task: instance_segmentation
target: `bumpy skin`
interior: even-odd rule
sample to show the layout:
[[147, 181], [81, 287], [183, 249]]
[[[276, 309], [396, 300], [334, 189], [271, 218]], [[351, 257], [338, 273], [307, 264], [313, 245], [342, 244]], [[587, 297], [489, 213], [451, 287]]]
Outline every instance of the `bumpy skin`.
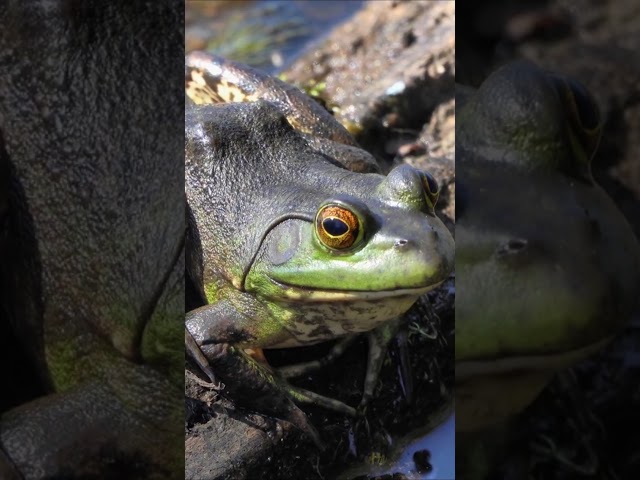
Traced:
[[[297, 88], [284, 82], [245, 65], [203, 52], [194, 52], [187, 57], [185, 62], [187, 69], [186, 81], [187, 95], [194, 103], [199, 104], [267, 101], [277, 106], [279, 111], [287, 117], [290, 124], [297, 130], [317, 137], [330, 139], [344, 145], [359, 147], [347, 130], [340, 126], [330, 114], [318, 104], [309, 102], [308, 97]], [[215, 88], [208, 88], [206, 76], [216, 76]]]
[[[348, 170], [353, 146], [336, 143], [333, 136], [310, 121], [307, 132], [334, 143], [328, 152], [296, 128], [290, 111], [273, 102], [256, 102], [186, 107], [186, 190], [190, 213], [187, 269], [189, 278], [209, 304], [186, 315], [187, 329], [211, 360], [218, 346], [226, 343], [241, 347], [292, 347], [311, 344], [380, 327], [405, 312], [419, 296], [445, 280], [453, 265], [453, 239], [441, 221], [435, 216], [425, 174], [409, 166], [399, 166], [386, 177], [373, 173], [358, 173]], [[352, 247], [339, 252], [323, 245], [315, 233], [316, 213], [328, 201], [355, 210], [361, 220], [359, 241]], [[187, 77], [193, 79], [193, 68], [226, 71], [226, 63], [214, 58], [207, 68], [187, 58]], [[273, 81], [260, 76], [256, 81], [279, 88]], [[305, 97], [295, 102], [296, 109], [302, 106], [313, 101]], [[332, 118], [329, 131], [344, 129]], [[238, 64], [231, 64], [235, 76], [243, 74]], [[228, 384], [238, 380], [222, 378]], [[382, 354], [375, 348], [371, 356]], [[214, 365], [215, 374], [224, 376]]]
[[[310, 148], [271, 103], [253, 103], [206, 107], [186, 112], [187, 139], [186, 160], [188, 201], [195, 218], [204, 255], [203, 277], [207, 298], [211, 301], [224, 300], [226, 288], [249, 292], [247, 303], [256, 295], [285, 302], [289, 289], [274, 285], [274, 281], [302, 289], [300, 300], [295, 301], [296, 312], [312, 301], [312, 291], [356, 292], [393, 291], [402, 298], [402, 289], [424, 289], [439, 284], [448, 276], [452, 261], [452, 238], [427, 204], [418, 172], [410, 166], [398, 167], [386, 177], [375, 174], [358, 174], [343, 169]], [[313, 236], [314, 217], [321, 204], [328, 199], [342, 199], [345, 203], [357, 205], [368, 216], [364, 244], [358, 252], [333, 253], [318, 246]], [[263, 347], [292, 346], [314, 343], [338, 336], [319, 327], [313, 338], [296, 337], [282, 318], [276, 326], [266, 320], [273, 315], [266, 311], [257, 316], [252, 312], [240, 312], [248, 317], [244, 333], [252, 332], [246, 344]], [[343, 334], [369, 330], [365, 317], [350, 326], [345, 324]], [[322, 328], [325, 319], [308, 319]], [[234, 192], [244, 192], [241, 201], [234, 200]], [[406, 292], [415, 299], [421, 292]], [[345, 299], [333, 308], [339, 312]], [[386, 298], [379, 302], [383, 305], [392, 299]], [[270, 301], [265, 307], [274, 308]]]
[[204, 52], [193, 52], [185, 58], [185, 84], [188, 103], [203, 104], [267, 101], [277, 107], [280, 112], [286, 116], [288, 121], [314, 148], [339, 161], [345, 168], [363, 173], [379, 171], [379, 166], [373, 157], [361, 149], [351, 134], [326, 110], [297, 88], [278, 79], [246, 65]]
[[2, 160], [10, 175], [2, 277], [10, 290], [3, 292], [3, 307], [16, 334], [36, 364], [49, 394], [1, 414], [0, 421], [0, 449], [24, 478], [111, 478], [128, 474], [142, 478], [183, 478], [183, 406], [184, 208], [181, 122], [183, 114], [183, 89], [172, 60], [181, 58], [183, 46], [183, 7], [181, 2], [84, 2], [67, 1], [4, 2], [0, 8], [0, 122]]
[[599, 348], [622, 328], [636, 305], [640, 290], [640, 249], [630, 226], [604, 191], [593, 180], [589, 166], [598, 142], [602, 123], [594, 101], [582, 86], [573, 81], [542, 71], [530, 63], [520, 62], [503, 67], [488, 78], [477, 92], [460, 99], [456, 121], [457, 179], [456, 269], [457, 273], [456, 326], [457, 427], [462, 430], [478, 428], [511, 415], [526, 406], [544, 386], [553, 372], [569, 365]]

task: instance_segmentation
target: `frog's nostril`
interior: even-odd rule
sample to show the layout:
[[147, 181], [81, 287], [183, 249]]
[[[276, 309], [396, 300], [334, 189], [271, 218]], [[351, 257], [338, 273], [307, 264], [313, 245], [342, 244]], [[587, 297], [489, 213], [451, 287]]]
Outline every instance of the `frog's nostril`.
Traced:
[[496, 253], [500, 256], [519, 253], [526, 249], [528, 245], [528, 241], [526, 239], [516, 238], [515, 239], [511, 239], [503, 244], [499, 247]]

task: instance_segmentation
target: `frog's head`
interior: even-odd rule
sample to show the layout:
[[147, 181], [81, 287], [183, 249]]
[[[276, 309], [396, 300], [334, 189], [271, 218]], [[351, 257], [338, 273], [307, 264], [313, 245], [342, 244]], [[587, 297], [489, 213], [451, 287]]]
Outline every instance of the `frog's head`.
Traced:
[[435, 215], [434, 208], [439, 192], [438, 183], [429, 175], [405, 164], [396, 168], [386, 177], [375, 174], [359, 174], [337, 169], [336, 179], [309, 204], [314, 206], [307, 211], [291, 213], [276, 219], [264, 237], [244, 282], [246, 290], [273, 301], [336, 304], [365, 302], [380, 304], [372, 322], [387, 320], [404, 312], [418, 296], [437, 286], [447, 278], [453, 266], [454, 242], [446, 227]]
[[602, 121], [597, 104], [586, 88], [577, 81], [544, 71], [529, 62], [521, 61], [507, 65], [490, 76], [457, 114], [456, 143], [488, 161], [499, 162], [526, 170], [559, 172], [591, 183], [590, 161], [598, 145], [602, 129]]
[[598, 143], [602, 122], [593, 99], [579, 83], [543, 71], [529, 63], [513, 63], [494, 73], [466, 103], [457, 117], [457, 137], [460, 141], [457, 153], [457, 225], [456, 368], [462, 424], [485, 423], [518, 411], [538, 393], [553, 371], [567, 366], [599, 348], [618, 331], [632, 313], [640, 290], [640, 250], [630, 226], [604, 191], [592, 179], [589, 163]]

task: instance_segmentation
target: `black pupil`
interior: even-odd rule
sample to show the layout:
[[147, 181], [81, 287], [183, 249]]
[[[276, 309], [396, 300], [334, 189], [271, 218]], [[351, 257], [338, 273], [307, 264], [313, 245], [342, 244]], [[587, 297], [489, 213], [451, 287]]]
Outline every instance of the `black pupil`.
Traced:
[[345, 222], [337, 218], [333, 217], [330, 217], [323, 220], [322, 224], [326, 232], [333, 236], [341, 236], [348, 232], [349, 228]]

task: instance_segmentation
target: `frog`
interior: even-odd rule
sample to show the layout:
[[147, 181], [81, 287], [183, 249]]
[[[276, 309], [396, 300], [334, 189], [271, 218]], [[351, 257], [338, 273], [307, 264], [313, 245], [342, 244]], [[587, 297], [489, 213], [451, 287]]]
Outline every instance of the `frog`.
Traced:
[[[0, 477], [4, 479], [81, 478], [134, 478], [171, 479], [184, 478], [183, 390], [184, 230], [182, 118], [183, 7], [181, 2], [134, 4], [72, 1], [3, 3], [0, 14], [0, 332], [9, 332], [19, 355], [9, 357], [3, 348], [3, 368], [19, 371], [28, 363], [30, 373], [9, 384], [3, 374], [0, 420]], [[15, 390], [14, 403], [4, 403]], [[23, 395], [35, 384], [33, 394]]]
[[[397, 166], [383, 176], [376, 160], [359, 147], [352, 135], [328, 112], [299, 89], [248, 66], [206, 52], [193, 52], [185, 58], [185, 87], [189, 102], [185, 108], [185, 187], [188, 207], [187, 282], [199, 292], [200, 304], [185, 314], [187, 350], [232, 393], [245, 386], [251, 392], [244, 395], [256, 399], [255, 391], [274, 386], [288, 398], [285, 414], [272, 408], [265, 413], [288, 420], [315, 438], [314, 431], [290, 403], [312, 403], [351, 416], [363, 411], [373, 394], [387, 345], [401, 324], [401, 317], [420, 297], [442, 284], [451, 274], [454, 260], [454, 238], [434, 211], [440, 188], [431, 175], [406, 164]], [[260, 355], [247, 356], [246, 350], [301, 347], [338, 339], [332, 358], [360, 333], [368, 334], [369, 354], [361, 404], [356, 409], [337, 400], [292, 386], [287, 379], [327, 363], [319, 362], [273, 370]], [[238, 381], [238, 370], [258, 372], [258, 380]], [[234, 368], [224, 367], [232, 356]], [[295, 410], [296, 419], [286, 415]]]
[[457, 280], [456, 313], [456, 428], [459, 433], [477, 432], [509, 423], [537, 397], [556, 373], [603, 349], [620, 332], [637, 308], [640, 291], [640, 246], [630, 226], [609, 195], [595, 182], [590, 166], [602, 132], [603, 120], [592, 94], [577, 80], [544, 70], [530, 62], [522, 60], [507, 64], [492, 73], [477, 90], [463, 87], [457, 92], [456, 145], [456, 268]]

